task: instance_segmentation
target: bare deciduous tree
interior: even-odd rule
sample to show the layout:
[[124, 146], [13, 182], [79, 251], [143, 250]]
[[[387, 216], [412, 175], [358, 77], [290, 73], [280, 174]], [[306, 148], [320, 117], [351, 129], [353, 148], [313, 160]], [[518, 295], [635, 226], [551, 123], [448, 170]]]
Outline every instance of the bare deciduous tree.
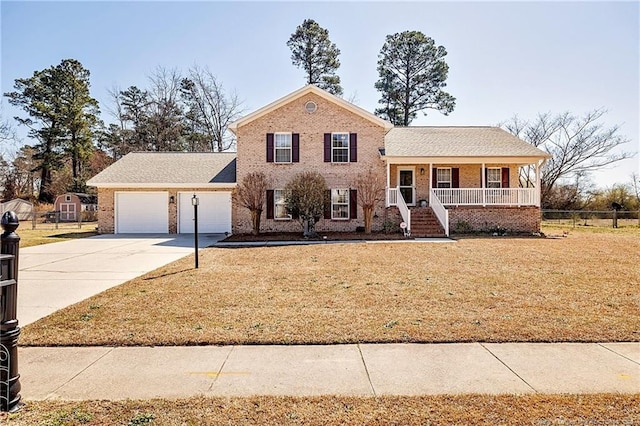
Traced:
[[631, 182], [630, 186], [633, 193], [635, 199], [638, 212], [638, 224], [640, 227], [640, 176], [637, 172], [633, 172], [630, 177], [631, 178]]
[[[501, 125], [504, 129], [537, 147], [549, 153], [552, 157], [544, 165], [542, 171], [541, 196], [543, 203], [553, 189], [554, 185], [564, 179], [586, 174], [621, 160], [632, 157], [635, 153], [617, 150], [622, 145], [630, 141], [620, 134], [618, 125], [607, 127], [601, 120], [606, 113], [604, 109], [596, 109], [581, 116], [577, 116], [567, 112], [555, 115], [550, 113], [539, 114], [534, 120], [523, 120], [515, 116]], [[534, 178], [533, 167], [522, 167], [521, 172], [521, 186], [533, 186]]]
[[385, 184], [380, 175], [374, 173], [372, 169], [370, 168], [367, 173], [359, 175], [352, 184], [357, 191], [357, 196], [358, 202], [363, 209], [365, 233], [370, 234], [372, 229], [373, 213], [377, 204], [385, 200]]
[[16, 142], [16, 136], [15, 131], [10, 122], [5, 120], [0, 111], [0, 154], [6, 154], [5, 150], [6, 150], [7, 146]]
[[208, 68], [202, 68], [195, 66], [189, 69], [187, 77], [181, 80], [181, 93], [187, 106], [186, 117], [194, 141], [192, 150], [203, 150], [217, 152], [227, 151], [234, 146], [235, 140], [233, 136], [228, 130], [228, 125], [238, 118], [243, 111], [241, 102], [235, 92], [227, 94], [222, 85]]
[[181, 75], [177, 69], [169, 69], [162, 67], [157, 67], [148, 78], [150, 82], [149, 97], [150, 101], [147, 114], [145, 130], [146, 141], [149, 146], [149, 150], [158, 151], [183, 151], [183, 113], [180, 101], [180, 89]]
[[261, 172], [254, 172], [245, 175], [237, 189], [237, 195], [239, 203], [244, 207], [250, 210], [252, 225], [252, 235], [258, 235], [260, 231], [261, 216], [265, 202], [266, 192], [269, 186], [269, 181], [265, 174]]

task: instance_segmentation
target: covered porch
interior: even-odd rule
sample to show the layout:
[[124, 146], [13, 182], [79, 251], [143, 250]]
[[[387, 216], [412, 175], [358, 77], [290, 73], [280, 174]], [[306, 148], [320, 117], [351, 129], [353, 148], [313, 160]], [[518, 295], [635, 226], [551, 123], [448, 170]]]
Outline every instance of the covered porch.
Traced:
[[[461, 207], [474, 207], [481, 208], [504, 207], [516, 208], [533, 207], [540, 209], [540, 169], [545, 159], [538, 158], [502, 159], [487, 158], [479, 160], [470, 158], [466, 159], [459, 158], [444, 160], [433, 159], [411, 162], [387, 158], [386, 169], [386, 207], [397, 206], [407, 229], [411, 232], [412, 226], [411, 214], [414, 208], [427, 208], [431, 210], [444, 230], [444, 234], [448, 236], [450, 232], [449, 209]], [[530, 181], [535, 182], [534, 186], [520, 187], [520, 171], [524, 167], [534, 175]]]

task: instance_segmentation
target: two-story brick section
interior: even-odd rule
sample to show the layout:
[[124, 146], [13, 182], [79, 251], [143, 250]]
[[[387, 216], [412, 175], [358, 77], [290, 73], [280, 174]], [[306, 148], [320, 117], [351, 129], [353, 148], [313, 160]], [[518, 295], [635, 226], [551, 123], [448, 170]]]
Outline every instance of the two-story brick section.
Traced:
[[[464, 231], [501, 229], [520, 232], [538, 232], [540, 224], [539, 199], [540, 167], [549, 155], [497, 127], [398, 127], [348, 102], [310, 84], [232, 123], [229, 128], [237, 136], [237, 153], [134, 153], [127, 155], [90, 180], [89, 184], [99, 188], [99, 232], [155, 232], [160, 233], [193, 232], [191, 199], [194, 194], [200, 199], [201, 232], [247, 233], [251, 231], [250, 212], [236, 202], [233, 195], [237, 184], [249, 173], [259, 171], [268, 176], [271, 187], [267, 190], [261, 228], [263, 232], [301, 231], [301, 224], [289, 215], [285, 206], [285, 186], [297, 173], [314, 170], [324, 176], [329, 194], [324, 216], [316, 226], [316, 231], [354, 231], [363, 225], [363, 216], [354, 185], [355, 178], [370, 170], [386, 183], [386, 200], [374, 209], [373, 230], [401, 226], [414, 236], [441, 235]], [[520, 167], [535, 169], [536, 187], [522, 188], [520, 182]]]

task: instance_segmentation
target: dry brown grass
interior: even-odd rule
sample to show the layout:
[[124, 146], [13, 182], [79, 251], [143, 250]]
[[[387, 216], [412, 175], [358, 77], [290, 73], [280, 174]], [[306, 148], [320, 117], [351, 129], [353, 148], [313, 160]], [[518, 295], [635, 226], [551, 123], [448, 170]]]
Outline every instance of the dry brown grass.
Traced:
[[68, 224], [61, 225], [59, 229], [31, 229], [29, 222], [24, 222], [16, 231], [21, 238], [20, 247], [22, 248], [44, 244], [66, 241], [70, 239], [84, 238], [97, 235], [95, 222], [91, 223], [85, 223], [78, 227], [76, 223], [72, 226]]
[[572, 233], [566, 238], [464, 238], [455, 243], [432, 244], [406, 243], [346, 244], [228, 249], [212, 248], [201, 251], [200, 269], [193, 270], [193, 257], [188, 257], [91, 298], [25, 327], [20, 338], [21, 345], [183, 345], [206, 344], [298, 344], [368, 342], [473, 342], [640, 341], [640, 229], [632, 232]]
[[471, 425], [487, 424], [544, 426], [573, 424], [577, 425], [608, 424], [628, 425], [637, 424], [640, 414], [640, 395], [597, 394], [593, 395], [511, 395], [489, 396], [481, 395], [361, 398], [332, 396], [308, 398], [278, 397], [224, 398], [193, 398], [186, 400], [106, 401], [65, 402], [55, 401], [30, 402], [17, 414], [0, 416], [0, 420], [7, 419], [7, 424], [24, 425], [101, 425], [112, 424], [131, 425], [151, 423], [161, 425], [316, 425], [440, 425], [444, 424]]

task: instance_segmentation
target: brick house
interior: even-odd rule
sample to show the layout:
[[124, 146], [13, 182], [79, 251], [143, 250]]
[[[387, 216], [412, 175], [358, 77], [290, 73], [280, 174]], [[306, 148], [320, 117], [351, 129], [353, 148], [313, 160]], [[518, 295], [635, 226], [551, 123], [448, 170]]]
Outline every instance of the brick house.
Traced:
[[[136, 153], [127, 155], [87, 182], [98, 187], [99, 205], [99, 231], [104, 232], [178, 232], [193, 232], [187, 225], [180, 226], [180, 212], [188, 219], [190, 202], [186, 194], [197, 192], [199, 197], [213, 197], [198, 217], [223, 216], [224, 226], [210, 227], [204, 232], [220, 232], [223, 228], [235, 233], [251, 232], [250, 212], [233, 201], [234, 187], [249, 173], [262, 170], [269, 178], [272, 186], [267, 192], [261, 227], [262, 232], [301, 231], [300, 223], [289, 216], [284, 205], [284, 186], [296, 173], [315, 170], [324, 176], [330, 193], [330, 202], [316, 227], [317, 232], [338, 231], [354, 231], [364, 223], [353, 182], [356, 177], [370, 170], [386, 183], [386, 200], [374, 209], [373, 230], [379, 230], [388, 225], [398, 230], [402, 221], [413, 236], [446, 235], [458, 231], [502, 229], [523, 232], [537, 232], [540, 225], [539, 188], [519, 188], [519, 168], [533, 165], [539, 183], [540, 167], [549, 155], [496, 127], [416, 127], [396, 128], [390, 123], [348, 102], [312, 85], [308, 85], [232, 123], [228, 128], [237, 136], [237, 153]], [[140, 193], [155, 201], [142, 210], [134, 206]], [[146, 216], [153, 216], [156, 227], [142, 226], [148, 221]], [[216, 192], [226, 194], [224, 200], [211, 196]], [[127, 226], [116, 225], [124, 220]]]

